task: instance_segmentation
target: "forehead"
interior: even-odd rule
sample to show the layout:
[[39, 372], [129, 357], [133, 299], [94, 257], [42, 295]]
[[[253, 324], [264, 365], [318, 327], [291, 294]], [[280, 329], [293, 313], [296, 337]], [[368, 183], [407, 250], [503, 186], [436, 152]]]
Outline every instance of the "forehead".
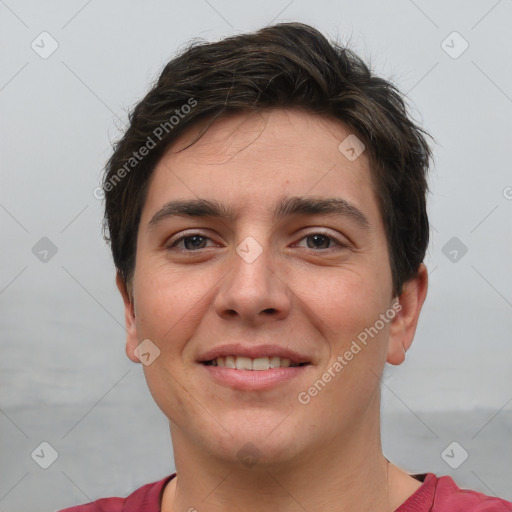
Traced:
[[285, 197], [338, 197], [364, 211], [372, 224], [381, 222], [373, 187], [368, 159], [364, 151], [355, 159], [352, 153], [346, 153], [347, 146], [358, 140], [348, 127], [339, 121], [299, 110], [282, 109], [255, 113], [241, 113], [218, 119], [205, 130], [205, 125], [198, 124], [191, 127], [175, 141], [158, 163], [153, 172], [141, 221], [147, 224], [153, 214], [167, 202], [173, 199], [193, 199], [203, 198], [225, 203], [236, 212], [254, 212], [264, 215], [274, 212], [277, 201]]

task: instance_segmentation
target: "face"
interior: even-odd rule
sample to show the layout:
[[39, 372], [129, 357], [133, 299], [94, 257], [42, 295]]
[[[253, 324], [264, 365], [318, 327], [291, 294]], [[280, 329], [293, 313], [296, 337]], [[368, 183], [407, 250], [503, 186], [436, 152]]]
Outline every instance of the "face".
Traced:
[[127, 355], [139, 363], [135, 350], [144, 339], [144, 371], [152, 396], [170, 421], [173, 436], [218, 458], [235, 460], [238, 452], [256, 447], [260, 459], [276, 463], [329, 446], [365, 425], [365, 416], [378, 412], [379, 379], [385, 362], [405, 343], [398, 305], [394, 301], [387, 243], [365, 153], [350, 159], [337, 148], [352, 132], [338, 121], [293, 110], [278, 110], [257, 114], [239, 114], [216, 121], [197, 142], [180, 152], [197, 135], [199, 126], [183, 134], [159, 162], [152, 176], [139, 225], [132, 302], [124, 291], [128, 335]]

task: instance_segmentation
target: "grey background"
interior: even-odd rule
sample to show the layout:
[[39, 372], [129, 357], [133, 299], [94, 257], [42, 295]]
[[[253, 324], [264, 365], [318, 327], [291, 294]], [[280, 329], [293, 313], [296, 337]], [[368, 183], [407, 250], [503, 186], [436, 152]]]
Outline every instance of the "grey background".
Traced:
[[[383, 384], [383, 439], [385, 455], [408, 471], [451, 475], [459, 485], [512, 500], [512, 271], [512, 178], [510, 155], [512, 128], [512, 1], [331, 1], [279, 0], [241, 3], [230, 0], [194, 0], [186, 2], [100, 0], [46, 1], [0, 0], [0, 92], [1, 150], [0, 221], [2, 237], [0, 260], [1, 369], [0, 374], [0, 512], [53, 510], [105, 496], [126, 495], [139, 486], [173, 472], [172, 449], [166, 420], [151, 399], [140, 368], [125, 357], [122, 301], [115, 288], [113, 263], [100, 231], [102, 203], [93, 196], [102, 167], [126, 119], [126, 112], [140, 99], [168, 59], [194, 37], [213, 39], [261, 27], [273, 21], [303, 21], [351, 45], [382, 75], [393, 80], [411, 99], [414, 116], [437, 138], [429, 208], [433, 236], [426, 262], [430, 272], [430, 287], [415, 341], [404, 366], [387, 369]], [[45, 440], [59, 453], [50, 468], [42, 470], [30, 455]], [[454, 440], [470, 455], [456, 470], [448, 465], [440, 454]], [[59, 43], [56, 51], [45, 60], [30, 47], [33, 40], [43, 52], [40, 33], [46, 31]], [[34, 253], [44, 249], [46, 236], [58, 250], [43, 263]], [[464, 42], [451, 32], [457, 31], [470, 46], [455, 59]], [[452, 459], [457, 460], [464, 453], [456, 446]], [[44, 39], [44, 50], [51, 48], [49, 39]]]

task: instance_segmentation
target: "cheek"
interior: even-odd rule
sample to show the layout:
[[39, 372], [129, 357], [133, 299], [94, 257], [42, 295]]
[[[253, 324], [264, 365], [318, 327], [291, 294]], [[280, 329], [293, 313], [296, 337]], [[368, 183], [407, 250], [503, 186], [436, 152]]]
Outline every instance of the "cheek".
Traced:
[[170, 275], [168, 270], [162, 268], [158, 269], [153, 268], [151, 272], [138, 272], [136, 284], [136, 296], [139, 306], [136, 316], [138, 340], [149, 339], [161, 350], [158, 356], [150, 365], [142, 365], [148, 387], [155, 402], [165, 415], [172, 421], [185, 424], [195, 421], [190, 416], [190, 411], [195, 410], [183, 390], [191, 388], [187, 375], [180, 370], [184, 363], [185, 350], [188, 340], [192, 337], [203, 312], [201, 298], [204, 292], [200, 293], [190, 280], [176, 274]]
[[[136, 294], [136, 320], [139, 339], [149, 338], [161, 348], [172, 346], [173, 351], [178, 348], [180, 344], [176, 336], [179, 332], [180, 339], [186, 338], [191, 321], [194, 317], [200, 298], [190, 287], [186, 288], [179, 278], [170, 276], [163, 272], [158, 272], [151, 275], [139, 273], [135, 286]], [[169, 343], [172, 339], [173, 343]]]
[[[344, 395], [347, 400], [352, 392], [359, 392], [372, 393], [386, 359], [389, 322], [382, 322], [380, 315], [386, 312], [389, 306], [385, 292], [375, 270], [368, 268], [343, 268], [330, 273], [329, 279], [317, 280], [316, 292], [309, 295], [309, 305], [311, 310], [317, 314], [319, 329], [329, 346], [330, 355], [320, 373], [329, 370], [337, 376], [334, 380], [338, 383], [331, 388], [331, 393]], [[358, 391], [351, 389], [352, 382], [360, 386]], [[336, 386], [343, 381], [342, 389]]]
[[184, 390], [190, 389], [190, 383], [187, 381], [186, 376], [180, 375], [175, 376], [168, 362], [164, 360], [167, 355], [163, 354], [152, 364], [148, 366], [144, 366], [143, 370], [148, 388], [156, 404], [167, 418], [172, 422], [183, 425], [192, 425], [196, 419], [194, 418], [195, 404], [189, 400], [189, 393], [184, 393]]
[[306, 286], [301, 285], [302, 296], [309, 307], [323, 323], [325, 331], [336, 339], [340, 336], [344, 340], [346, 336], [356, 334], [367, 326], [372, 325], [387, 306], [386, 300], [377, 277], [370, 268], [358, 268], [352, 267], [334, 269], [327, 273], [319, 271], [317, 275], [310, 274], [306, 277], [301, 277], [299, 283], [310, 283]]

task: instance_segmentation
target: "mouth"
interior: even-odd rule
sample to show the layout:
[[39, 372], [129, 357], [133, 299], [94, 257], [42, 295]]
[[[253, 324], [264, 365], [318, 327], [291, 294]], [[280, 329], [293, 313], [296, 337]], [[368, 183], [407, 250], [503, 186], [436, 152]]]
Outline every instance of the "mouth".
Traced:
[[306, 361], [300, 362], [292, 362], [289, 358], [277, 356], [252, 358], [244, 356], [228, 355], [226, 356], [220, 356], [214, 359], [203, 361], [202, 364], [209, 366], [223, 367], [238, 370], [242, 370], [263, 371], [276, 368], [282, 368], [306, 366], [312, 363]]
[[316, 364], [312, 358], [289, 349], [272, 345], [263, 345], [257, 346], [237, 344], [233, 345], [224, 345], [211, 350], [202, 355], [197, 361], [206, 371], [210, 378], [219, 384], [235, 390], [252, 391], [270, 390], [298, 378]]

